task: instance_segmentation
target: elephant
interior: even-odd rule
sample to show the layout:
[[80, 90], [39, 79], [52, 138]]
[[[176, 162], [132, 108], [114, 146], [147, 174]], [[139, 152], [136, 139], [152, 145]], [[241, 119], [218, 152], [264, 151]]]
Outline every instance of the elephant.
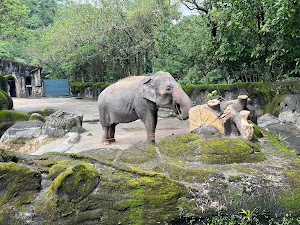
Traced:
[[192, 105], [192, 103], [189, 97], [171, 75], [170, 73], [161, 71], [149, 76], [131, 76], [124, 78], [109, 86], [101, 92], [98, 98], [98, 108], [100, 119], [104, 134], [103, 133], [102, 142], [107, 145], [115, 141], [115, 128], [117, 124], [131, 122], [140, 119], [144, 123], [147, 135], [147, 142], [155, 144], [155, 131], [157, 123], [158, 107], [171, 108], [175, 113], [177, 118], [184, 120], [188, 119], [188, 112]]

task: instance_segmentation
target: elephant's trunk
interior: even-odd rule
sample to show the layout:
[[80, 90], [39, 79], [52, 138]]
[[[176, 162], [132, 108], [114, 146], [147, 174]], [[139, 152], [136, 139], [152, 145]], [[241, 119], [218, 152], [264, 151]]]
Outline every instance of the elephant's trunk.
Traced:
[[174, 108], [174, 112], [176, 113], [176, 117], [179, 119], [181, 119], [185, 120], [189, 118], [189, 110], [192, 106], [192, 103], [189, 97], [183, 90], [180, 86], [181, 85], [176, 85], [173, 89]]

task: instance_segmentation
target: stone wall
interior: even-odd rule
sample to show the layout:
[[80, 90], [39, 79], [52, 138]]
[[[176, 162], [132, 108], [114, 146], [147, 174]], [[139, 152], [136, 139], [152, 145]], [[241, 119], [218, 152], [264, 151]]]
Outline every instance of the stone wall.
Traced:
[[41, 67], [32, 66], [23, 64], [16, 62], [5, 60], [0, 60], [0, 74], [9, 75], [7, 78], [8, 82], [7, 87], [7, 91], [10, 96], [15, 97], [41, 97], [43, 92], [42, 87], [41, 73], [42, 69]]
[[[294, 81], [270, 82], [241, 83], [237, 83], [230, 85], [215, 84], [211, 85], [184, 85], [183, 88], [192, 100], [194, 105], [199, 105], [204, 104], [209, 100], [213, 98], [219, 98], [222, 100], [231, 100], [235, 99], [240, 95], [247, 95], [251, 100], [250, 104], [254, 107], [259, 117], [267, 112], [276, 116], [283, 111], [289, 111], [300, 112], [300, 90], [300, 80], [292, 80]], [[83, 83], [79, 86], [75, 87], [71, 85], [72, 90], [71, 91], [74, 97], [91, 98], [98, 98], [98, 96], [105, 86], [99, 87], [100, 88], [85, 87]]]

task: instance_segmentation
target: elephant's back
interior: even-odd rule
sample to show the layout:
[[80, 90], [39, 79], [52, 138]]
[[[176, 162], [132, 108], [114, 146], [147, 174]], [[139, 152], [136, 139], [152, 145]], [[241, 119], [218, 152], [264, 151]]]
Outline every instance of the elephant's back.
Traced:
[[104, 101], [108, 98], [110, 99], [113, 95], [114, 97], [119, 96], [116, 98], [124, 98], [122, 97], [129, 98], [131, 95], [139, 93], [142, 87], [143, 82], [147, 79], [145, 76], [130, 76], [125, 78], [124, 78], [109, 86], [102, 91], [99, 96], [98, 101]]
[[143, 83], [143, 81], [147, 79], [145, 76], [130, 76], [125, 78], [124, 78], [120, 80], [113, 84], [114, 88], [121, 89], [131, 88], [139, 86], [139, 83]]

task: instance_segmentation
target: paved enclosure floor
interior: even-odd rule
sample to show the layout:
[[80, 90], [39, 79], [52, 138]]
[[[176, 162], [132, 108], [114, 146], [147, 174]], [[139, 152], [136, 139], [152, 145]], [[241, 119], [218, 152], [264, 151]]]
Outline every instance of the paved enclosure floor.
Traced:
[[[146, 141], [146, 132], [143, 123], [139, 120], [129, 123], [119, 124], [116, 128], [116, 142], [107, 146], [101, 143], [102, 129], [98, 119], [97, 101], [92, 99], [60, 98], [43, 98], [39, 99], [21, 98], [13, 98], [14, 104], [14, 109], [19, 111], [28, 112], [34, 110], [43, 109], [47, 107], [56, 108], [64, 111], [83, 115], [83, 128], [87, 131], [81, 134], [80, 141], [72, 145], [68, 144], [69, 145], [64, 144], [66, 137], [58, 139], [40, 148], [36, 153], [40, 154], [51, 151], [66, 152], [70, 152], [75, 153], [92, 149], [101, 148], [112, 148], [125, 149], [133, 144]], [[179, 134], [188, 132], [188, 121], [181, 121], [176, 118], [159, 118], [156, 133], [156, 140], [157, 142], [170, 135]]]

